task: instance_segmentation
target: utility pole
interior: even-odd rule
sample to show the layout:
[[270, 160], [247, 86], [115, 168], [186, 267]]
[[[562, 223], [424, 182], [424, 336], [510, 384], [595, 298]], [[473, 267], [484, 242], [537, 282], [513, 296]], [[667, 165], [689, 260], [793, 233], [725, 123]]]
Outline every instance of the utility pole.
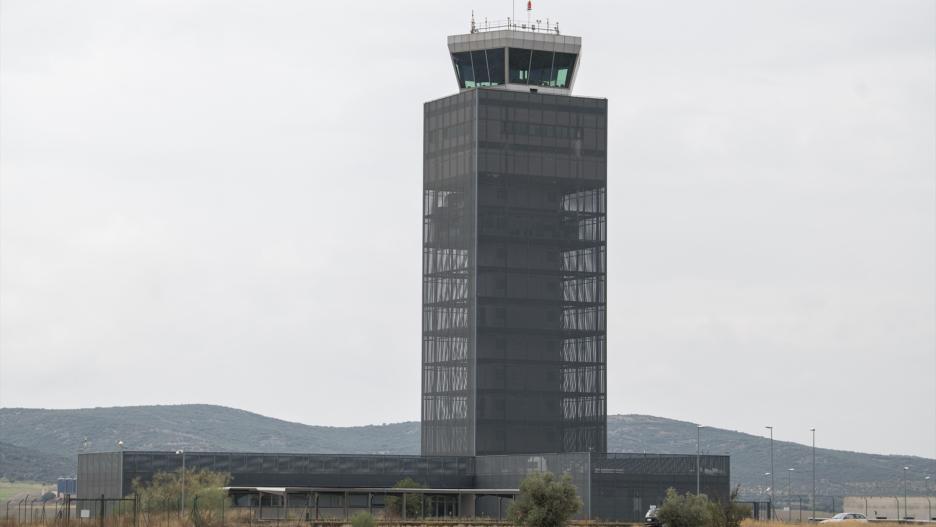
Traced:
[[813, 481], [812, 498], [812, 518], [815, 519], [816, 517], [816, 450], [815, 435], [816, 429], [811, 427], [812, 437], [812, 477]]
[[770, 471], [769, 473], [771, 477], [770, 482], [770, 488], [769, 499], [770, 507], [773, 507], [772, 503], [772, 499], [775, 487], [774, 478], [774, 461], [773, 438], [773, 426], [766, 426], [765, 428], [769, 429], [770, 433]]
[[791, 485], [792, 477], [792, 473], [796, 470], [792, 467], [788, 469], [788, 504], [789, 516], [788, 520], [792, 521], [792, 483]]
[[701, 444], [701, 433], [702, 425], [697, 425], [697, 458], [696, 477], [696, 495], [698, 496], [700, 493], [700, 466]]
[[182, 464], [181, 485], [181, 505], [180, 514], [184, 519], [185, 499], [185, 454], [184, 450], [180, 450], [175, 451], [177, 455], [181, 455]]
[[904, 517], [905, 519], [909, 517], [908, 508], [908, 479], [907, 475], [910, 468], [909, 466], [903, 467], [904, 479], [904, 491], [905, 495], [904, 506]]

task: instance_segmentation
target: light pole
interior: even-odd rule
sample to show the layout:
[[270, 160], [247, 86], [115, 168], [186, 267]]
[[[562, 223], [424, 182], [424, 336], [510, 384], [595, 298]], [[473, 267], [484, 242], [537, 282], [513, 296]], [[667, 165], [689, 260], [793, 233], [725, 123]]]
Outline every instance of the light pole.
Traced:
[[772, 499], [775, 486], [773, 475], [775, 471], [774, 468], [774, 462], [773, 439], [773, 426], [766, 426], [765, 428], [769, 429], [770, 433], [770, 471], [769, 473], [771, 477], [770, 486], [769, 501], [771, 504], [772, 509]]
[[907, 475], [910, 468], [909, 466], [903, 467], [904, 481], [905, 500], [904, 501], [904, 518], [909, 517], [908, 508], [908, 480]]
[[929, 507], [929, 520], [933, 520], [932, 507], [932, 503], [930, 500], [930, 495], [929, 482], [931, 478], [930, 476], [925, 476], [924, 480], [925, 482], [925, 491]]
[[815, 437], [816, 429], [814, 428], [809, 429], [812, 433], [812, 477], [813, 481], [812, 490], [812, 518], [815, 519], [816, 517], [816, 448]]
[[698, 496], [700, 493], [700, 466], [701, 444], [701, 433], [702, 425], [697, 425], [697, 448], [696, 487], [696, 495]]
[[181, 455], [182, 464], [181, 485], [181, 506], [180, 513], [184, 518], [185, 498], [185, 451], [181, 449], [176, 451], [176, 455]]
[[792, 473], [796, 470], [792, 467], [788, 469], [788, 507], [789, 515], [788, 520], [792, 521], [792, 483], [791, 485], [792, 479]]

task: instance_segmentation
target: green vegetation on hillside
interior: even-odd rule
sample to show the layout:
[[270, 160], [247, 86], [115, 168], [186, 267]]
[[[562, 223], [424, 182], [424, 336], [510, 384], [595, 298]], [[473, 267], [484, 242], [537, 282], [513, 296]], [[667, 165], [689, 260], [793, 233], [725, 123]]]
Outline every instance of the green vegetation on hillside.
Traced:
[[[45, 452], [0, 441], [0, 478], [11, 480], [40, 481], [38, 482], [53, 483], [59, 477], [75, 476], [76, 462], [74, 457], [69, 458], [54, 451]], [[9, 435], [6, 428], [0, 426], [5, 438]], [[32, 444], [27, 441], [22, 444]]]

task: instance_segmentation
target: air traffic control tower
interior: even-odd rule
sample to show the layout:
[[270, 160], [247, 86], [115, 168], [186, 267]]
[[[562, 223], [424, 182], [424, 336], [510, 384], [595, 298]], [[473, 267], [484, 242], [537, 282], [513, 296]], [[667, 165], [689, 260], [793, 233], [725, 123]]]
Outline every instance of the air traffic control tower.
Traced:
[[580, 64], [581, 38], [559, 34], [558, 26], [509, 24], [480, 28], [472, 22], [471, 33], [448, 37], [448, 46], [459, 93], [424, 104], [422, 375], [422, 455], [479, 455], [581, 452], [606, 453], [606, 253], [607, 99], [571, 95]]
[[[538, 472], [569, 475], [583, 504], [577, 518], [641, 522], [649, 505], [661, 504], [669, 487], [681, 492], [701, 492], [724, 503], [730, 496], [730, 458], [722, 454], [607, 453], [606, 433], [606, 256], [607, 100], [571, 95], [580, 66], [581, 38], [561, 35], [555, 26], [476, 27], [468, 34], [449, 37], [448, 44], [459, 93], [424, 104], [421, 455], [407, 455], [189, 451], [183, 443], [163, 451], [123, 450], [78, 455], [78, 495], [85, 503], [132, 494], [135, 481], [150, 482], [158, 473], [180, 471], [184, 466], [230, 474], [229, 500], [259, 521], [344, 517], [363, 511], [392, 516], [387, 498], [419, 500], [422, 515], [501, 518], [527, 475]], [[397, 488], [406, 477], [423, 488]], [[104, 509], [94, 504], [88, 515]], [[686, 431], [696, 439], [694, 425]]]

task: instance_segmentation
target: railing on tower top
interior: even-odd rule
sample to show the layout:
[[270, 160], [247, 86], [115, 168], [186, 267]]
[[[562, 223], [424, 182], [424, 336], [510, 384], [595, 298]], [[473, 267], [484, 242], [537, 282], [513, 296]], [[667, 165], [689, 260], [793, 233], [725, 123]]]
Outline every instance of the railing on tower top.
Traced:
[[560, 34], [558, 22], [552, 23], [547, 19], [544, 24], [542, 20], [536, 20], [524, 23], [519, 23], [515, 20], [508, 18], [507, 20], [489, 21], [485, 18], [483, 22], [476, 23], [472, 17], [471, 28], [471, 33], [477, 33], [502, 30], [506, 30], [525, 31], [537, 33], [543, 33]]

